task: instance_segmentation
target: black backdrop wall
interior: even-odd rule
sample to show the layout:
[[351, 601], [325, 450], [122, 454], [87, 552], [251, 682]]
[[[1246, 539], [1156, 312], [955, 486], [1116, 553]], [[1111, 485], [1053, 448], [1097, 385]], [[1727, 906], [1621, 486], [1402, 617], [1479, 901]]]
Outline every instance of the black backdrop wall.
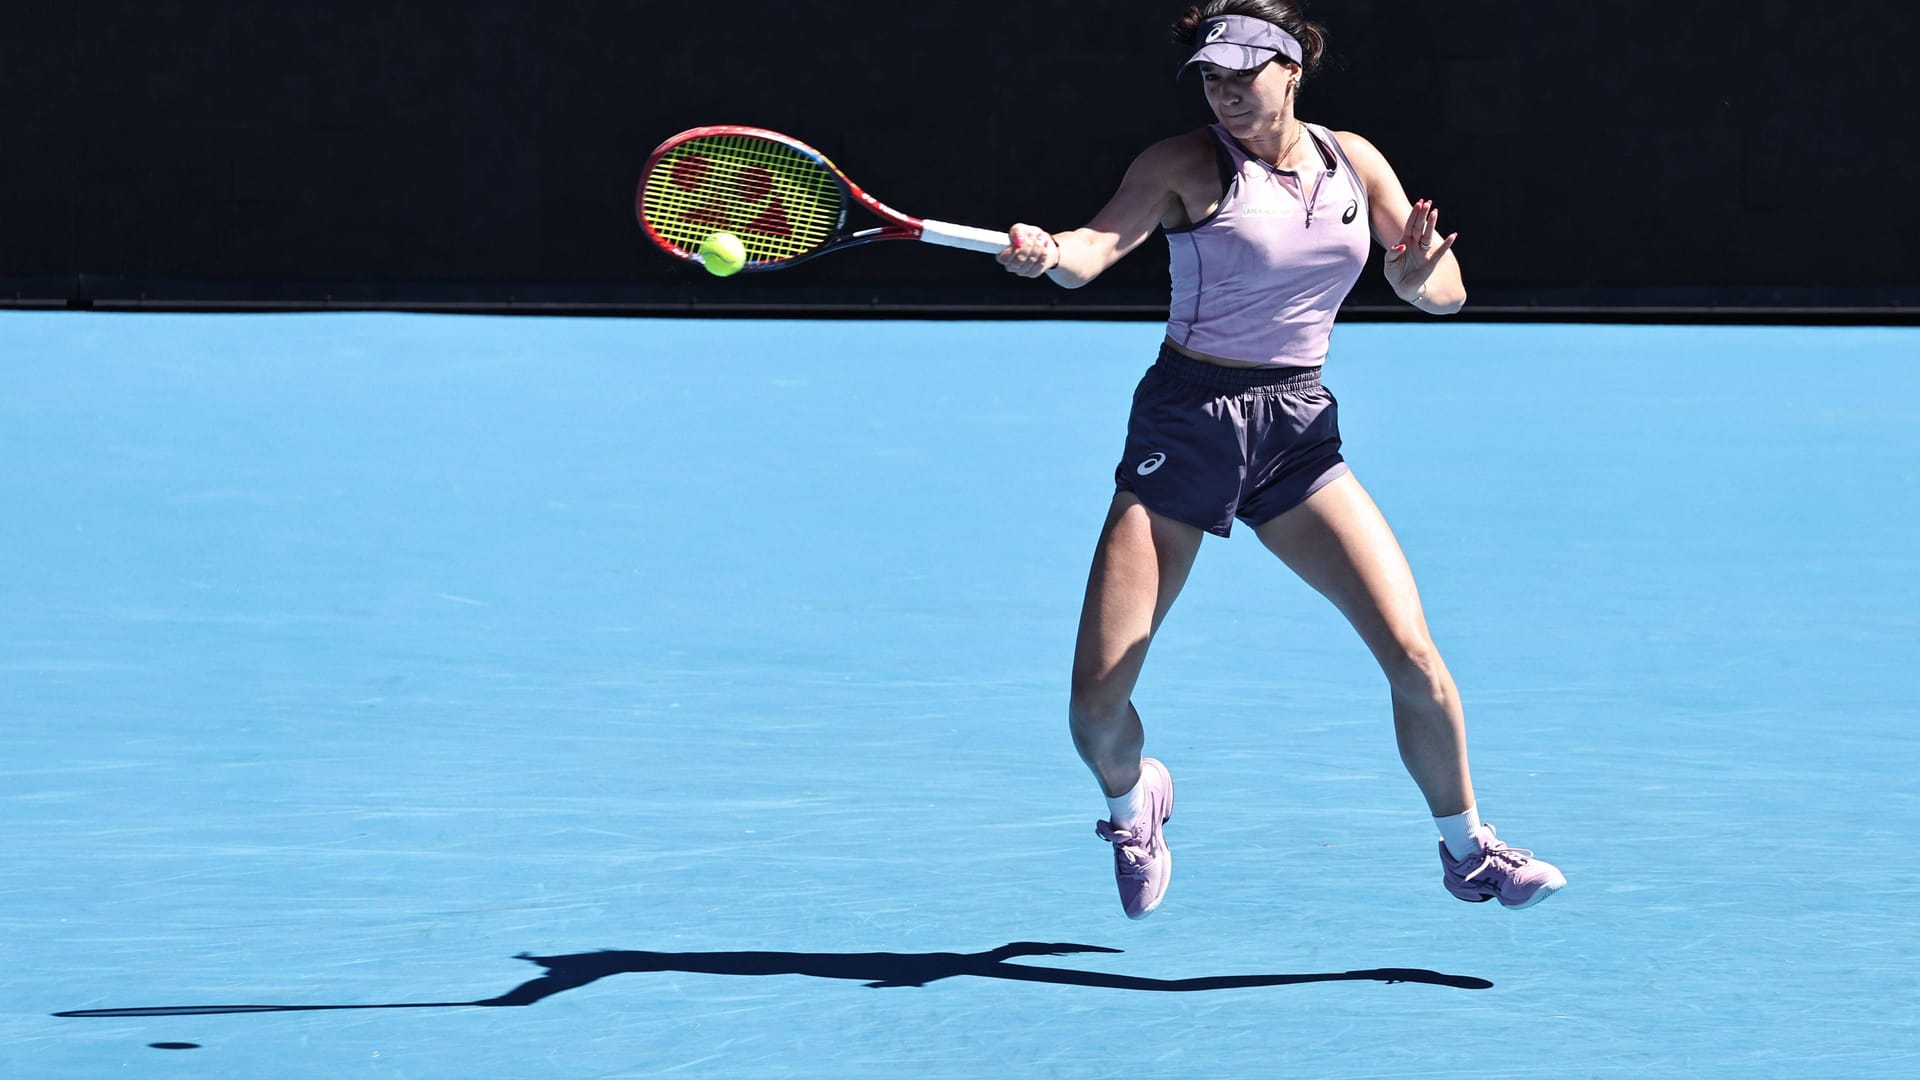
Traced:
[[[1208, 118], [1194, 82], [1177, 83], [1166, 28], [1176, 5], [1155, 0], [870, 5], [493, 0], [71, 0], [0, 5], [0, 304], [556, 307], [632, 311], [787, 307], [1150, 313], [1164, 302], [1165, 252], [1158, 240], [1078, 293], [1008, 278], [986, 257], [913, 245], [878, 245], [777, 274], [717, 281], [653, 252], [632, 221], [632, 189], [647, 152], [668, 133], [706, 122], [750, 123], [788, 131], [820, 147], [874, 193], [906, 210], [970, 224], [1076, 226], [1098, 208], [1140, 147]], [[1331, 30], [1331, 59], [1302, 95], [1304, 117], [1366, 134], [1393, 160], [1412, 194], [1433, 196], [1459, 243], [1476, 311], [1920, 311], [1912, 193], [1920, 190], [1913, 49], [1920, 18], [1910, 0], [1556, 3], [1323, 0], [1308, 10]], [[1370, 270], [1351, 308], [1394, 306]]]

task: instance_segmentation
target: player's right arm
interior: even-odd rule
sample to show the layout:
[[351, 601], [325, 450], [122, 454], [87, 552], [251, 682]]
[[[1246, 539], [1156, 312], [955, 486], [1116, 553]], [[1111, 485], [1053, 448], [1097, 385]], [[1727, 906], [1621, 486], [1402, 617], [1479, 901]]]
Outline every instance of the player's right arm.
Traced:
[[1197, 147], [1204, 153], [1206, 149], [1191, 133], [1161, 141], [1147, 148], [1133, 161], [1112, 198], [1084, 227], [1054, 235], [1032, 226], [1017, 223], [1009, 232], [1013, 242], [997, 258], [1010, 271], [1026, 278], [1044, 274], [1061, 286], [1075, 289], [1089, 282], [1143, 242], [1157, 226], [1182, 224], [1186, 219], [1186, 207], [1180, 195], [1181, 182], [1193, 173]]

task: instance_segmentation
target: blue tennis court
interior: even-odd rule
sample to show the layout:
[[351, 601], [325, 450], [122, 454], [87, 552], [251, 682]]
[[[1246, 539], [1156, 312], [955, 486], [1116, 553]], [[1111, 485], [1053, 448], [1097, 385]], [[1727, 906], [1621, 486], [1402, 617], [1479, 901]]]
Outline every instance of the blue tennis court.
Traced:
[[1466, 704], [1481, 806], [1490, 820], [1567, 871], [1569, 889], [1525, 913], [1456, 902], [1441, 887], [1427, 811], [1396, 757], [1383, 679], [1347, 624], [1244, 533], [1208, 543], [1140, 683], [1149, 749], [1179, 776], [1178, 875], [1159, 914], [1131, 924], [1116, 903], [1099, 793], [1066, 738], [1065, 689], [1078, 606], [1135, 383], [1159, 341], [1156, 323], [590, 320], [399, 315], [139, 315], [0, 313], [0, 643], [6, 872], [0, 883], [0, 1074], [22, 1077], [1375, 1077], [1906, 1076], [1920, 1066], [1920, 709], [1920, 329], [1429, 324], [1341, 326], [1328, 367], [1352, 464], [1399, 532]]

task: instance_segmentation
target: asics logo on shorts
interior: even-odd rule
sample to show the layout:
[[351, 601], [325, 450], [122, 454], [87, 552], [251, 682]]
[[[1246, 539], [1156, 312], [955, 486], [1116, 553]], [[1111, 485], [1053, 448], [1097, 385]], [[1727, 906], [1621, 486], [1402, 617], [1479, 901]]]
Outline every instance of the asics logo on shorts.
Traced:
[[1143, 476], [1148, 475], [1159, 469], [1166, 459], [1166, 454], [1162, 452], [1155, 452], [1137, 465], [1136, 470], [1137, 474]]

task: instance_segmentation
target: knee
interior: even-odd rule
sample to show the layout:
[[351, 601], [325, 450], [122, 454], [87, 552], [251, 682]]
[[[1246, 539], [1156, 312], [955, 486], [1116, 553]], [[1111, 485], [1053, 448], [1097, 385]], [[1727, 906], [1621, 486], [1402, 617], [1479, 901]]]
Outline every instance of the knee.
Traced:
[[1094, 680], [1075, 679], [1069, 701], [1069, 725], [1076, 743], [1084, 749], [1101, 745], [1120, 735], [1127, 728], [1131, 713], [1130, 696]]
[[1395, 693], [1409, 700], [1443, 702], [1451, 699], [1454, 692], [1450, 674], [1431, 639], [1423, 634], [1400, 638], [1380, 657], [1383, 670]]
[[1118, 693], [1094, 680], [1075, 680], [1069, 699], [1069, 722], [1075, 732], [1100, 730], [1118, 725], [1124, 721], [1129, 703], [1128, 695]]

